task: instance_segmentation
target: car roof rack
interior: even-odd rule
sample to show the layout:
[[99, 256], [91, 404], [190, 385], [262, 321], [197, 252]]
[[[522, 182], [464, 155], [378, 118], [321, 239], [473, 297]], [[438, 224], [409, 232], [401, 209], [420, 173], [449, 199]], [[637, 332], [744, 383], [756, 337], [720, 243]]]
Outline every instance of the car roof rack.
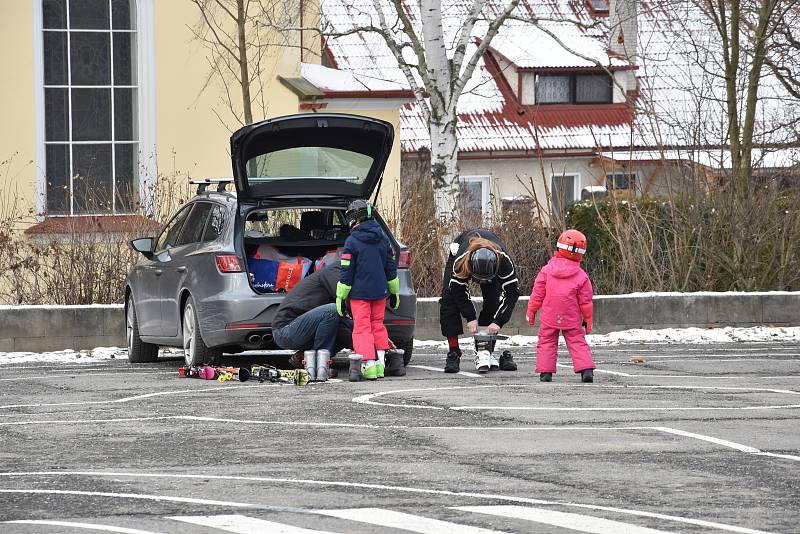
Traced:
[[198, 186], [196, 193], [197, 194], [204, 192], [209, 185], [217, 185], [216, 192], [221, 192], [226, 191], [226, 186], [234, 181], [233, 178], [206, 178], [199, 180], [190, 180], [190, 184]]

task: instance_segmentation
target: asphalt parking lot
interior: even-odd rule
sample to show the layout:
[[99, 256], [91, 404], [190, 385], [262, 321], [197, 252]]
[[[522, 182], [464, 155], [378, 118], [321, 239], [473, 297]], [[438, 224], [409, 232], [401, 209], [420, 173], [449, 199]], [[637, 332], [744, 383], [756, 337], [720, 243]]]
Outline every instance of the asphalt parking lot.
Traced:
[[[305, 386], [204, 381], [177, 378], [175, 358], [133, 367], [123, 357], [98, 363], [26, 363], [0, 366], [0, 533], [105, 531], [126, 533], [387, 532], [456, 533], [521, 532], [651, 533], [656, 532], [800, 532], [800, 346], [744, 343], [725, 345], [649, 345], [596, 347], [596, 383], [582, 385], [563, 354], [553, 383], [540, 383], [533, 371], [532, 348], [513, 348], [520, 370], [476, 376], [465, 356], [460, 375], [443, 374], [443, 350], [419, 348], [406, 377], [363, 383], [334, 382]], [[251, 363], [258, 357], [230, 358], [226, 364]]]

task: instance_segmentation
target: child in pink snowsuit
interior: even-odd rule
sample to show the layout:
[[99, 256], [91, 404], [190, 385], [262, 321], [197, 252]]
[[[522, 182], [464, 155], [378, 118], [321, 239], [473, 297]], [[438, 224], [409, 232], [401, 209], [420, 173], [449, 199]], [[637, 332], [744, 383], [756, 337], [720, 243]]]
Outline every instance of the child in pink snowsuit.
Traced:
[[[580, 263], [586, 250], [586, 237], [578, 230], [567, 230], [559, 236], [556, 254], [539, 273], [536, 278], [527, 311], [527, 320], [530, 325], [534, 325], [536, 313], [541, 310], [537, 349], [536, 372], [540, 373], [540, 381], [550, 382], [556, 370], [557, 353], [559, 332], [563, 333], [569, 353], [573, 361], [573, 372], [581, 374], [582, 382], [592, 382], [594, 365], [589, 347], [584, 336], [592, 331], [592, 302], [593, 292], [591, 283], [587, 275], [580, 267]], [[581, 324], [585, 324], [585, 333]]]

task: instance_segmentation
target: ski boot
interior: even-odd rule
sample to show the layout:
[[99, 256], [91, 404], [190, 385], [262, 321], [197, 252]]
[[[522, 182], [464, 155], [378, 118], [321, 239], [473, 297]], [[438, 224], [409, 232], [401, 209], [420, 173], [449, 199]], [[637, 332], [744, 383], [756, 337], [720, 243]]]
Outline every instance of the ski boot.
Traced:
[[591, 369], [588, 369], [581, 371], [581, 382], [586, 383], [592, 383], [593, 381], [593, 370]]
[[303, 364], [309, 378], [309, 381], [317, 381], [317, 351], [313, 350], [306, 350], [303, 354]]
[[461, 349], [457, 348], [451, 348], [447, 354], [445, 367], [444, 368], [444, 373], [458, 373], [460, 370], [460, 358], [462, 355]]
[[384, 378], [385, 374], [385, 350], [377, 350], [376, 353], [377, 357], [376, 364], [375, 363], [377, 369], [376, 374], [376, 378], [381, 379], [379, 378]]
[[329, 371], [331, 367], [330, 350], [322, 349], [315, 352], [317, 356], [316, 363], [316, 381], [321, 382], [327, 381], [329, 377]]
[[495, 370], [499, 368], [499, 363], [496, 358], [492, 358], [493, 337], [483, 332], [474, 335], [476, 353], [475, 362], [476, 370], [480, 373], [487, 373], [493, 368]]
[[400, 349], [391, 349], [385, 354], [386, 363], [385, 374], [388, 376], [406, 376], [406, 369], [404, 363], [404, 350]]
[[377, 380], [378, 376], [378, 369], [379, 365], [377, 360], [363, 360], [361, 363], [361, 373], [364, 379], [369, 380]]
[[540, 381], [543, 382], [552, 382], [552, 373], [548, 373], [542, 372], [544, 373], [540, 373]]
[[349, 355], [350, 364], [349, 371], [349, 382], [358, 382], [364, 379], [361, 372], [361, 355], [353, 353]]
[[488, 350], [479, 350], [476, 354], [474, 361], [476, 370], [480, 373], [484, 374], [489, 372], [491, 363], [490, 362], [491, 355]]
[[503, 371], [517, 371], [517, 365], [514, 361], [510, 351], [506, 350], [502, 352], [499, 361], [499, 369]]
[[499, 362], [497, 358], [495, 356], [493, 352], [490, 352], [489, 356], [490, 366], [489, 370], [491, 371], [495, 371], [499, 370]]

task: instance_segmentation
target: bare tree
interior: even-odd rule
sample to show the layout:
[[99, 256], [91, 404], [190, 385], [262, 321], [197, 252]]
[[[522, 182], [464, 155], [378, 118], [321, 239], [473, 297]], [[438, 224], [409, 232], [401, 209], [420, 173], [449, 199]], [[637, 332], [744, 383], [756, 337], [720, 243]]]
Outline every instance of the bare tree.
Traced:
[[223, 94], [222, 100], [236, 123], [233, 127], [215, 111], [219, 120], [231, 130], [266, 116], [268, 103], [265, 83], [276, 68], [278, 61], [277, 57], [282, 48], [300, 47], [299, 29], [295, 27], [302, 18], [303, 3], [290, 0], [191, 0], [200, 13], [200, 19], [191, 29], [195, 36], [208, 50], [209, 75], [202, 90], [206, 90], [215, 79], [222, 86]]
[[489, 0], [474, 0], [465, 6], [466, 10], [455, 15], [452, 10], [462, 9], [459, 4], [445, 5], [449, 12], [444, 16], [452, 19], [458, 15], [459, 23], [443, 24], [443, 2], [439, 0], [420, 0], [414, 4], [398, 0], [372, 0], [372, 13], [361, 13], [368, 22], [348, 28], [325, 28], [325, 32], [334, 38], [361, 32], [373, 32], [382, 37], [415, 95], [416, 102], [427, 124], [430, 141], [431, 176], [437, 195], [438, 213], [450, 213], [454, 210], [458, 181], [458, 144], [457, 131], [459, 99], [467, 88], [479, 63], [503, 25], [512, 20], [530, 24], [548, 35], [569, 52], [586, 59], [579, 51], [570, 50], [552, 30], [541, 25], [543, 21], [568, 22], [588, 29], [594, 24], [584, 25], [578, 19], [541, 18], [521, 7], [521, 0], [509, 0], [506, 4]]

